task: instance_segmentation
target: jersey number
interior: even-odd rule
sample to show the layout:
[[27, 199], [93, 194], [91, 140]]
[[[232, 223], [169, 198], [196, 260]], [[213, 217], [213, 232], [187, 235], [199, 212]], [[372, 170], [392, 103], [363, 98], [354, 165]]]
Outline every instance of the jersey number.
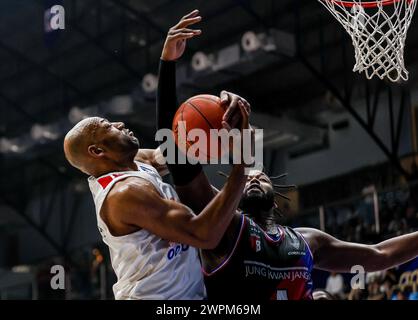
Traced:
[[255, 245], [256, 243], [256, 252], [262, 251], [261, 250], [261, 241], [260, 240], [256, 240]]

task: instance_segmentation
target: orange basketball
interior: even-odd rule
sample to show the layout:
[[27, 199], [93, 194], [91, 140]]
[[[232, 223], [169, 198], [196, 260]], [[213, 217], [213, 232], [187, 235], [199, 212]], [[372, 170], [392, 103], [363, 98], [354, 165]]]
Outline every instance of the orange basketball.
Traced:
[[[204, 159], [208, 161], [211, 159], [219, 159], [220, 156], [228, 150], [222, 147], [220, 141], [216, 141], [216, 146], [211, 146], [210, 131], [212, 129], [222, 129], [222, 119], [226, 109], [221, 105], [220, 98], [216, 96], [206, 94], [202, 94], [193, 97], [184, 102], [177, 111], [173, 120], [173, 129], [175, 141], [180, 150], [186, 154], [187, 150], [198, 142], [199, 138], [194, 139], [189, 139], [188, 133], [193, 129], [200, 129], [205, 132], [206, 142], [206, 148], [197, 148], [197, 151], [189, 154], [195, 158]], [[182, 123], [183, 127], [179, 127]], [[186, 133], [186, 137], [182, 133]]]

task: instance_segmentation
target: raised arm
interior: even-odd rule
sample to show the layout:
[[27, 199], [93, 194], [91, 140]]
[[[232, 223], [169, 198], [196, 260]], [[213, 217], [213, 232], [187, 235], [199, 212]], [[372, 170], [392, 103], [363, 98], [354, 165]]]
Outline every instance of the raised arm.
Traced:
[[[201, 34], [201, 30], [191, 29], [191, 26], [201, 21], [201, 18], [198, 10], [194, 10], [180, 19], [178, 23], [169, 30], [163, 48], [160, 62], [159, 73], [159, 79], [157, 97], [157, 129], [171, 129], [173, 119], [178, 107], [176, 88], [176, 61], [182, 57], [186, 47], [186, 41]], [[212, 200], [215, 195], [208, 179], [200, 164], [191, 164], [188, 162], [184, 164], [169, 163], [167, 167], [171, 173], [176, 190], [182, 202], [194, 209], [195, 211], [199, 211], [208, 203]], [[251, 109], [249, 103], [244, 99], [236, 95], [226, 91], [222, 91], [220, 95], [221, 101], [227, 108], [224, 117], [223, 125], [227, 129], [237, 127], [241, 120], [241, 116], [238, 106], [238, 100], [242, 100], [249, 114]]]
[[347, 242], [339, 240], [326, 233], [316, 229], [306, 228], [296, 228], [306, 239], [312, 250], [314, 257], [314, 263], [316, 268], [329, 271], [342, 272], [350, 272], [353, 265], [360, 265], [364, 267], [365, 271], [370, 272], [382, 270], [394, 267], [406, 262], [418, 256], [418, 232], [407, 234], [384, 241], [374, 245], [369, 245]]
[[[186, 45], [186, 40], [198, 35], [202, 31], [190, 29], [190, 26], [202, 20], [197, 10], [186, 15], [174, 26], [169, 31], [166, 38], [162, 52], [159, 70], [157, 98], [157, 129], [171, 129], [173, 119], [178, 107], [176, 88], [176, 61], [183, 55]], [[181, 201], [197, 212], [199, 212], [214, 196], [209, 182], [200, 164], [191, 164], [188, 161], [184, 164], [168, 163], [167, 166], [172, 176], [174, 185]], [[178, 154], [178, 150], [175, 145], [175, 153]], [[193, 191], [199, 190], [198, 194]]]
[[107, 212], [117, 212], [117, 214], [110, 218], [112, 225], [119, 225], [132, 226], [145, 229], [164, 239], [189, 245], [200, 248], [209, 249], [216, 247], [222, 237], [236, 210], [245, 184], [246, 179], [243, 166], [236, 165], [224, 187], [206, 207], [201, 211], [199, 215], [195, 215], [189, 208], [178, 202], [162, 198], [152, 184], [139, 178], [131, 177], [120, 183], [117, 189], [111, 191], [104, 206]]

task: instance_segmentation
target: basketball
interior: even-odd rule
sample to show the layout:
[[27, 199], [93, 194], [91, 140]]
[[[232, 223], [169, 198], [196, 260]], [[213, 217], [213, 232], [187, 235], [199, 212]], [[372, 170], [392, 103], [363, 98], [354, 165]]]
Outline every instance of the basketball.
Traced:
[[[212, 146], [210, 138], [210, 130], [215, 129], [219, 130], [222, 129], [222, 118], [226, 110], [221, 104], [220, 98], [216, 96], [206, 94], [202, 94], [193, 97], [184, 102], [177, 111], [173, 120], [173, 129], [175, 141], [180, 150], [186, 154], [190, 147], [197, 143], [199, 138], [195, 139], [194, 138], [190, 139], [189, 132], [194, 129], [200, 129], [204, 131], [206, 139], [206, 143], [204, 148], [199, 148], [194, 152], [190, 154], [193, 157], [203, 160], [217, 159], [225, 153], [228, 150], [220, 144], [220, 141], [217, 141], [217, 146]], [[186, 139], [185, 143], [179, 143], [182, 139]]]

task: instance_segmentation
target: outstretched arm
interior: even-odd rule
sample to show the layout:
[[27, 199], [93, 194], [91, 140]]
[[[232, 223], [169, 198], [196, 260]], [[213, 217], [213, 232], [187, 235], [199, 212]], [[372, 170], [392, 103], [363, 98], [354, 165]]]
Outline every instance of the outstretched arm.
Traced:
[[[185, 16], [173, 27], [169, 30], [164, 45], [161, 57], [159, 71], [159, 78], [157, 96], [157, 130], [162, 129], [171, 129], [173, 119], [178, 107], [176, 88], [176, 61], [181, 57], [185, 50], [187, 40], [199, 35], [202, 31], [190, 29], [190, 26], [202, 20], [197, 9]], [[167, 167], [171, 174], [177, 192], [182, 202], [192, 208], [195, 212], [199, 212], [214, 196], [209, 182], [200, 164], [191, 164], [186, 160], [186, 164], [168, 163]], [[180, 150], [174, 145], [176, 156]], [[199, 192], [194, 191], [199, 190]]]
[[347, 242], [339, 240], [326, 233], [316, 229], [308, 228], [297, 228], [296, 230], [302, 234], [306, 239], [313, 253], [315, 266], [316, 268], [329, 271], [342, 272], [350, 272], [353, 265], [360, 265], [364, 267], [365, 271], [370, 272], [392, 268], [408, 261], [418, 256], [418, 232], [407, 234], [384, 241], [374, 245], [369, 245]]
[[[157, 129], [171, 129], [173, 119], [178, 107], [176, 88], [176, 61], [181, 58], [185, 50], [187, 40], [191, 39], [201, 34], [201, 30], [191, 29], [191, 26], [201, 21], [199, 10], [195, 10], [181, 18], [179, 22], [169, 30], [163, 48], [160, 62], [159, 73], [159, 78], [157, 97]], [[189, 206], [194, 210], [198, 212], [208, 203], [212, 200], [215, 195], [209, 181], [200, 164], [191, 164], [186, 160], [185, 164], [168, 163], [167, 167], [171, 173], [176, 190], [182, 202]], [[250, 111], [250, 105], [246, 100], [236, 95], [226, 91], [222, 91], [220, 96], [221, 102], [227, 109], [224, 115], [223, 126], [227, 129], [236, 128], [241, 120], [241, 115], [238, 105], [240, 99], [249, 113]], [[175, 145], [175, 154], [178, 154], [178, 149]]]

